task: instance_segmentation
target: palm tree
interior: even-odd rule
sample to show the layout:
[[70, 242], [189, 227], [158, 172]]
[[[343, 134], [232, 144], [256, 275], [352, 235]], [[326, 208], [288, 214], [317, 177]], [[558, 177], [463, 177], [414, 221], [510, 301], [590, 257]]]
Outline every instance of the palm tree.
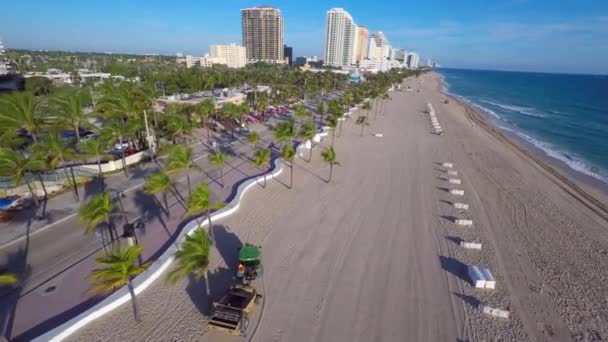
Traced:
[[167, 282], [174, 284], [179, 280], [193, 273], [197, 279], [204, 277], [209, 267], [211, 255], [211, 249], [213, 242], [204, 230], [199, 228], [194, 230], [192, 234], [188, 234], [180, 245], [179, 249], [175, 252], [174, 257], [177, 264], [175, 268], [167, 275]]
[[40, 140], [34, 144], [33, 144], [31, 148], [34, 153], [39, 155], [42, 158], [46, 158], [47, 165], [50, 169], [55, 170], [62, 166], [67, 184], [72, 183], [75, 197], [77, 201], [79, 198], [78, 190], [76, 182], [71, 179], [68, 170], [67, 161], [76, 159], [76, 155], [74, 149], [68, 146], [63, 142], [59, 133], [57, 132], [50, 132]]
[[335, 132], [338, 125], [338, 117], [334, 115], [333, 115], [329, 117], [328, 117], [326, 121], [327, 126], [329, 126], [332, 131], [332, 140], [331, 144], [332, 148], [334, 146], [335, 136]]
[[363, 110], [366, 110], [366, 118], [369, 119], [369, 113], [372, 107], [371, 106], [370, 102], [367, 102], [363, 104], [362, 107]]
[[325, 107], [324, 102], [319, 102], [319, 104], [317, 106], [317, 113], [321, 115], [322, 116], [324, 115], [325, 111]]
[[173, 143], [173, 144], [177, 144], [176, 138], [179, 137], [190, 136], [192, 133], [193, 127], [189, 120], [185, 116], [181, 114], [174, 113], [167, 116], [165, 126]]
[[[88, 234], [96, 230], [100, 225], [104, 223], [108, 224], [108, 232], [109, 230], [111, 241], [112, 239], [112, 232], [110, 219], [114, 216], [116, 216], [120, 213], [115, 212], [113, 202], [109, 193], [104, 191], [104, 192], [94, 195], [85, 203], [79, 208], [78, 212], [79, 222], [85, 229], [85, 234]], [[103, 233], [102, 236], [102, 246], [105, 250], [105, 243], [103, 240]]]
[[101, 133], [102, 138], [108, 141], [115, 141], [120, 147], [121, 157], [124, 174], [128, 177], [126, 158], [124, 151], [123, 142], [126, 138], [130, 138], [139, 127], [139, 123], [135, 120], [129, 121], [124, 125], [120, 120], [112, 120], [103, 127]]
[[282, 146], [284, 142], [289, 142], [293, 140], [297, 134], [295, 127], [295, 123], [292, 118], [290, 120], [278, 123], [273, 129], [273, 133], [276, 139]]
[[302, 106], [298, 106], [295, 113], [295, 117], [302, 120], [303, 123], [303, 120], [309, 117], [312, 117], [312, 113], [311, 113], [308, 111]]
[[14, 274], [10, 273], [2, 273], [4, 274], [0, 274], [0, 286], [9, 285], [13, 285], [17, 283], [18, 281], [18, 279]]
[[195, 110], [196, 109], [195, 113], [197, 114], [196, 122], [201, 124], [205, 126], [207, 131], [207, 135], [208, 143], [211, 144], [211, 137], [210, 133], [209, 126], [207, 122], [210, 117], [215, 111], [216, 107], [212, 99], [206, 99], [195, 106]]
[[95, 158], [98, 166], [99, 176], [101, 183], [102, 192], [104, 188], [104, 179], [102, 170], [101, 165], [101, 160], [111, 158], [111, 156], [105, 153], [109, 146], [109, 143], [100, 137], [96, 138], [90, 139], [78, 145], [78, 148], [81, 153], [83, 152], [84, 156], [88, 158]]
[[163, 201], [165, 205], [166, 210], [166, 214], [169, 218], [170, 212], [168, 201], [167, 194], [173, 185], [173, 183], [166, 173], [160, 172], [152, 175], [147, 179], [143, 186], [146, 193], [153, 194], [162, 193]]
[[250, 143], [253, 144], [254, 148], [258, 147], [257, 146], [257, 144], [260, 139], [259, 133], [254, 131], [248, 134], [247, 138]]
[[30, 172], [42, 169], [45, 163], [36, 155], [25, 156], [14, 149], [8, 148], [0, 148], [0, 175], [8, 177], [12, 177], [15, 186], [18, 186], [24, 180], [31, 195], [36, 207], [39, 207], [39, 199], [32, 187], [29, 178], [25, 175]]
[[332, 175], [333, 171], [333, 166], [336, 165], [340, 165], [340, 164], [336, 159], [336, 153], [333, 147], [331, 146], [325, 149], [322, 153], [322, 155], [324, 162], [328, 163], [330, 167], [329, 177], [328, 178], [327, 183], [331, 182]]
[[224, 172], [223, 167], [228, 159], [230, 159], [228, 155], [219, 150], [218, 150], [208, 156], [208, 158], [212, 165], [217, 166], [220, 170], [222, 186], [222, 189], [225, 185], [224, 178]]
[[9, 127], [16, 129], [25, 129], [31, 136], [35, 143], [39, 134], [44, 125], [44, 115], [40, 100], [29, 92], [16, 92], [12, 94], [0, 97], [0, 126]]
[[90, 127], [91, 125], [89, 120], [92, 116], [93, 112], [87, 113], [84, 110], [83, 95], [79, 92], [74, 93], [69, 93], [66, 95], [53, 99], [53, 107], [57, 112], [58, 115], [57, 120], [57, 124], [61, 127], [69, 127], [74, 129], [76, 136], [76, 141], [80, 142], [80, 127]]
[[295, 156], [295, 151], [292, 143], [285, 145], [281, 150], [281, 157], [282, 157], [284, 161], [288, 161], [289, 162], [290, 170], [290, 184], [289, 188], [291, 189], [293, 185], [293, 164]]
[[226, 204], [224, 203], [220, 203], [212, 204], [211, 199], [211, 193], [207, 184], [202, 183], [199, 187], [195, 189], [189, 197], [187, 201], [187, 206], [188, 210], [185, 214], [185, 217], [189, 217], [201, 214], [206, 211], [208, 221], [210, 236], [213, 241], [213, 228], [211, 220], [211, 210], [223, 208]]
[[140, 322], [136, 296], [132, 282], [133, 278], [146, 270], [151, 263], [145, 263], [138, 266], [138, 261], [143, 249], [140, 245], [124, 248], [120, 247], [115, 251], [108, 254], [96, 257], [96, 262], [100, 268], [93, 270], [90, 278], [93, 282], [93, 286], [89, 292], [97, 294], [109, 293], [126, 285], [129, 291], [131, 297], [133, 308], [135, 321]]
[[165, 165], [165, 169], [168, 175], [186, 172], [188, 190], [190, 195], [192, 194], [191, 189], [189, 170], [194, 169], [198, 171], [202, 171], [202, 169], [194, 162], [192, 149], [184, 145], [176, 145], [172, 150], [171, 154]]
[[306, 141], [310, 140], [311, 144], [310, 148], [310, 152], [308, 162], [310, 162], [312, 157], [312, 140], [316, 133], [313, 121], [309, 120], [302, 125], [300, 129], [299, 136], [301, 138], [306, 142]]
[[254, 152], [253, 159], [253, 165], [256, 167], [260, 168], [263, 172], [264, 186], [263, 186], [265, 189], [266, 185], [266, 171], [265, 169], [268, 163], [270, 158], [271, 152], [269, 149], [259, 149]]
[[360, 135], [362, 138], [364, 129], [365, 126], [369, 126], [369, 124], [367, 121], [367, 117], [362, 115], [360, 115], [359, 117], [358, 115], [356, 122], [354, 123], [361, 126], [361, 131]]

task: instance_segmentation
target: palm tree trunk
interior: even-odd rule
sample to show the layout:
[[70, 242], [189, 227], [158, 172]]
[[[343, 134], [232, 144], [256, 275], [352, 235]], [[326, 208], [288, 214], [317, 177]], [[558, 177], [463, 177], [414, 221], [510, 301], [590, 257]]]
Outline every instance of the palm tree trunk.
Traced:
[[170, 211], [168, 201], [167, 191], [163, 191], [163, 200], [165, 205], [166, 211], [167, 218], [168, 217], [170, 217]]
[[226, 187], [225, 186], [224, 177], [224, 173], [223, 166], [220, 167], [221, 176], [222, 188]]
[[123, 169], [123, 171], [126, 177], [128, 177], [127, 169], [126, 160], [124, 152], [124, 149], [121, 144], [121, 157]]
[[290, 190], [293, 186], [293, 159], [290, 163]]
[[333, 128], [332, 131], [332, 140], [331, 144], [332, 148], [334, 146], [335, 136], [335, 128]]
[[99, 176], [101, 184], [101, 191], [103, 192], [105, 187], [104, 183], [104, 179], [102, 170], [101, 165], [101, 161], [99, 155], [97, 155], [97, 162], [99, 174]]
[[39, 200], [36, 194], [31, 186], [31, 184], [26, 179], [26, 184], [32, 196], [32, 198], [34, 202], [35, 207], [38, 208], [40, 204], [39, 201]]
[[79, 126], [77, 123], [74, 128], [75, 128], [76, 139], [76, 143], [79, 143], [80, 141], [80, 137]]
[[339, 131], [338, 136], [341, 137], [342, 129], [342, 125], [344, 120], [340, 120]]
[[313, 150], [312, 140], [311, 143], [310, 149], [308, 162], [311, 162], [312, 158], [312, 148]]
[[127, 287], [128, 287], [132, 302], [133, 308], [134, 317], [136, 322], [140, 322], [139, 314], [138, 309], [137, 301], [133, 286], [131, 279], [129, 279], [127, 283]]
[[213, 227], [211, 219], [211, 212], [209, 208], [207, 210], [208, 225], [209, 229], [209, 234], [212, 242], [214, 242], [214, 236]]
[[360, 136], [362, 137], [363, 136], [363, 132], [364, 128], [363, 124], [361, 125], [361, 129]]
[[187, 184], [189, 195], [190, 197], [192, 193], [191, 192], [191, 187], [190, 178], [188, 170], [186, 170], [187, 180]]
[[331, 181], [333, 170], [333, 163], [330, 163], [330, 171], [328, 181], [329, 184]]
[[[71, 181], [73, 180], [71, 180], [67, 170], [67, 167], [64, 165], [63, 167], [66, 180], [66, 182], [71, 183], [69, 182], [76, 183]], [[74, 188], [74, 195], [76, 200], [78, 200], [78, 196], [76, 192], [76, 186], [77, 185], [73, 184]]]

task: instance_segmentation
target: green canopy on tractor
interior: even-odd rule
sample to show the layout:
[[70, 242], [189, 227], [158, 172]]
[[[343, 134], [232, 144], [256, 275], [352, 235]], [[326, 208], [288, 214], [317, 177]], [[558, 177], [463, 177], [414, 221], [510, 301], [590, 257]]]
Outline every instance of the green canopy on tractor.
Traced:
[[255, 246], [247, 245], [245, 246], [244, 246], [240, 249], [238, 259], [239, 257], [239, 261], [252, 261], [259, 260], [260, 258], [260, 249]]

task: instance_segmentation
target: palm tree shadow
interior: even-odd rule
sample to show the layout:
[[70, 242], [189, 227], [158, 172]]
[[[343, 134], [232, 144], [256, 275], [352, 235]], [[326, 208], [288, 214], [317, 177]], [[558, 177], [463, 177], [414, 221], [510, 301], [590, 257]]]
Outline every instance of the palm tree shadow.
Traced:
[[[208, 281], [203, 278], [198, 280], [194, 275], [190, 275], [188, 284], [186, 290], [192, 301], [202, 315], [207, 316], [211, 315], [213, 306], [212, 303], [220, 300], [235, 283], [235, 275], [238, 258], [238, 251], [242, 244], [239, 238], [224, 225], [213, 225], [213, 232], [215, 240], [215, 247], [227, 266], [222, 266], [207, 273]], [[207, 283], [209, 287], [207, 290]]]
[[[163, 217], [164, 211], [158, 199], [154, 195], [145, 193], [141, 188], [135, 194], [134, 201], [138, 209], [138, 216], [141, 216], [140, 221], [144, 223], [148, 222], [156, 218], [160, 223], [164, 230], [167, 234], [170, 241], [173, 234], [172, 234], [168, 228], [166, 223]], [[148, 233], [146, 229], [146, 225], [145, 223], [141, 229], [144, 235]]]

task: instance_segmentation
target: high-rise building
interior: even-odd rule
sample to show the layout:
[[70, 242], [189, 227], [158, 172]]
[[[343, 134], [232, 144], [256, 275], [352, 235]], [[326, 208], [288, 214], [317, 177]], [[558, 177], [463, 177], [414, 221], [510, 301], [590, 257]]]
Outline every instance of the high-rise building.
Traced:
[[369, 38], [369, 33], [368, 29], [364, 26], [357, 26], [355, 34], [355, 44], [354, 63], [359, 62], [367, 57], [368, 44]]
[[355, 43], [355, 36], [356, 26], [350, 14], [341, 8], [334, 8], [327, 11], [326, 16], [325, 48], [324, 59], [325, 65], [337, 67], [346, 66], [352, 64], [355, 51], [354, 47]]
[[292, 65], [293, 63], [293, 48], [289, 46], [285, 45], [284, 46], [284, 57], [286, 61], [289, 65]]
[[3, 75], [8, 73], [8, 69], [6, 63], [4, 59], [4, 55], [5, 51], [2, 41], [0, 39], [0, 75]]
[[371, 35], [369, 46], [368, 58], [371, 60], [380, 60], [389, 59], [390, 55], [391, 46], [388, 40], [382, 32], [379, 31]]
[[242, 35], [243, 45], [246, 49], [247, 61], [253, 63], [257, 62], [278, 63], [284, 63], [284, 34], [283, 19], [281, 15], [281, 11], [277, 8], [268, 6], [260, 6], [258, 7], [241, 9], [242, 25]]
[[234, 43], [227, 45], [209, 45], [209, 54], [212, 59], [224, 59], [228, 67], [233, 68], [240, 68], [245, 66], [247, 61], [246, 54], [246, 48], [242, 46], [239, 46]]
[[408, 68], [413, 69], [418, 68], [419, 61], [419, 57], [417, 53], [409, 53], [407, 57], [407, 62]]
[[406, 58], [407, 54], [407, 52], [406, 51], [401, 49], [393, 48], [392, 50], [391, 48], [390, 58], [388, 59], [393, 60], [404, 62]]

